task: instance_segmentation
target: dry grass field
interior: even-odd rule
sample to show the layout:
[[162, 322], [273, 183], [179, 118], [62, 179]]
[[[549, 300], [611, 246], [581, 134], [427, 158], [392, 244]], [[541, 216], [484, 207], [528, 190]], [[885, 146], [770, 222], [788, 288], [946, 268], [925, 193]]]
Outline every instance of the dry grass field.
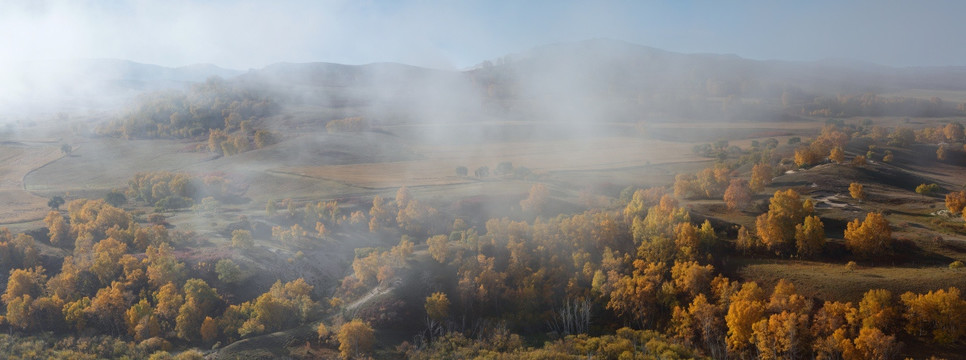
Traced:
[[24, 178], [33, 170], [61, 157], [62, 155], [57, 145], [43, 142], [16, 142], [10, 141], [0, 145], [0, 205], [0, 224], [22, 223], [39, 219], [47, 214], [47, 199], [31, 194], [24, 189]]
[[921, 293], [952, 286], [963, 288], [966, 284], [966, 270], [943, 267], [899, 267], [887, 266], [861, 267], [851, 272], [846, 269], [844, 264], [789, 260], [749, 261], [738, 273], [746, 280], [752, 280], [772, 286], [781, 278], [794, 282], [799, 293], [823, 300], [833, 300], [858, 302], [864, 293], [870, 289], [886, 289], [897, 295], [910, 291]]

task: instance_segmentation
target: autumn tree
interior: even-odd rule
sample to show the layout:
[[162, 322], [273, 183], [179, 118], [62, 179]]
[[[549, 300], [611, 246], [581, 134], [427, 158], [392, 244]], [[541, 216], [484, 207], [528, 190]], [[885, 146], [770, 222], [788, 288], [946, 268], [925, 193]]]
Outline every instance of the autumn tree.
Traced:
[[711, 281], [714, 274], [714, 268], [710, 265], [702, 266], [695, 261], [680, 262], [676, 261], [671, 269], [671, 275], [675, 288], [681, 293], [686, 293], [693, 297], [699, 294], [706, 294], [710, 293], [711, 285]]
[[383, 198], [379, 196], [375, 196], [373, 199], [369, 214], [370, 219], [369, 222], [369, 228], [371, 232], [376, 232], [391, 226], [394, 219], [393, 214], [394, 212], [389, 206]]
[[803, 223], [796, 225], [795, 229], [795, 234], [796, 246], [798, 254], [805, 257], [812, 256], [821, 252], [826, 240], [824, 229], [824, 225], [820, 219], [816, 216], [806, 216]]
[[176, 259], [172, 253], [172, 248], [166, 243], [161, 243], [158, 247], [149, 246], [146, 252], [147, 258], [147, 267], [146, 272], [149, 282], [153, 287], [157, 288], [170, 282], [178, 283], [185, 276], [185, 265]]
[[342, 325], [337, 336], [340, 344], [339, 347], [341, 358], [348, 359], [359, 356], [369, 351], [372, 347], [374, 342], [373, 330], [369, 325], [358, 319], [353, 320]]
[[899, 345], [894, 336], [887, 335], [878, 329], [874, 328], [862, 328], [856, 338], [852, 341], [853, 347], [845, 346], [845, 350], [843, 353], [845, 360], [888, 360], [897, 358], [899, 354]]
[[863, 189], [863, 185], [858, 183], [852, 182], [849, 187], [849, 191], [852, 198], [859, 200], [863, 200], [867, 197]]
[[224, 283], [233, 284], [239, 282], [242, 278], [242, 270], [233, 260], [225, 258], [218, 261], [215, 266], [215, 270], [218, 275], [218, 279]]
[[666, 270], [664, 263], [651, 263], [638, 259], [633, 262], [634, 269], [631, 275], [625, 275], [617, 280], [606, 307], [619, 315], [632, 319], [642, 325], [649, 324], [651, 320], [656, 319], [656, 312], [658, 308], [658, 299]]
[[32, 298], [37, 298], [43, 295], [46, 290], [45, 285], [47, 281], [44, 268], [39, 266], [31, 269], [14, 269], [10, 271], [5, 292], [0, 296], [0, 300], [7, 303], [17, 298], [28, 296]]
[[934, 183], [930, 184], [921, 184], [915, 188], [915, 192], [921, 195], [927, 196], [931, 196], [940, 190], [940, 186]]
[[764, 245], [770, 249], [780, 251], [791, 243], [795, 238], [796, 225], [802, 222], [806, 216], [812, 213], [813, 207], [810, 200], [802, 200], [799, 194], [791, 189], [784, 191], [776, 191], [771, 199], [768, 212], [759, 216], [756, 220], [756, 226], [757, 232]]
[[808, 335], [808, 314], [801, 314], [787, 311], [783, 311], [752, 324], [753, 333], [751, 339], [758, 351], [759, 359], [777, 360], [782, 359], [793, 359], [801, 357], [807, 353]]
[[851, 336], [859, 327], [859, 322], [858, 311], [851, 302], [832, 302], [826, 301], [820, 309], [815, 314], [812, 322], [811, 335], [816, 341], [815, 347], [817, 351], [822, 350], [829, 353], [834, 352], [838, 347], [837, 341], [832, 336], [839, 330], [843, 330], [847, 336]]
[[691, 303], [688, 309], [688, 313], [692, 319], [691, 327], [695, 329], [706, 351], [715, 359], [721, 359], [725, 357], [726, 352], [725, 333], [726, 333], [724, 319], [720, 307], [709, 302], [704, 294], [698, 294]]
[[44, 219], [44, 222], [48, 229], [48, 234], [51, 245], [58, 246], [62, 246], [67, 245], [67, 242], [69, 234], [69, 226], [62, 215], [56, 211], [50, 211]]
[[882, 330], [890, 330], [897, 317], [899, 316], [899, 310], [896, 308], [892, 293], [884, 289], [873, 289], [866, 292], [858, 305], [858, 309], [857, 318], [862, 328], [876, 328]]
[[947, 152], [945, 145], [941, 145], [937, 148], [936, 152], [936, 156], [937, 160], [944, 161], [947, 159], [948, 155], [948, 150]]
[[801, 146], [795, 150], [794, 155], [794, 161], [796, 165], [803, 168], [809, 166], [816, 164], [821, 161], [824, 154], [824, 152], [817, 150], [812, 146]]
[[435, 292], [426, 298], [425, 305], [426, 312], [430, 319], [437, 321], [441, 321], [448, 316], [450, 302], [445, 293], [439, 292]]
[[943, 132], [944, 135], [947, 140], [953, 142], [958, 142], [964, 140], [964, 128], [962, 124], [956, 123], [949, 123], [944, 127]]
[[447, 257], [448, 251], [448, 238], [444, 235], [436, 235], [427, 239], [427, 244], [431, 255], [437, 262], [441, 263], [445, 263]]
[[542, 213], [549, 199], [549, 192], [544, 184], [538, 183], [531, 187], [528, 197], [520, 202], [519, 204], [522, 210], [526, 212], [532, 212], [538, 214]]
[[829, 159], [837, 163], [841, 163], [845, 161], [844, 152], [841, 147], [836, 147], [832, 148], [831, 153], [830, 151]]
[[868, 213], [864, 222], [856, 219], [849, 223], [845, 231], [845, 235], [846, 245], [854, 254], [865, 257], [871, 257], [880, 255], [886, 253], [891, 250], [893, 239], [890, 225], [881, 213]]
[[231, 245], [232, 247], [242, 249], [250, 249], [254, 247], [254, 240], [249, 230], [232, 230]]
[[906, 329], [912, 336], [924, 336], [931, 335], [933, 341], [939, 344], [952, 344], [959, 340], [966, 332], [966, 302], [961, 298], [959, 288], [951, 287], [947, 290], [941, 289], [924, 294], [904, 293], [900, 298], [906, 309], [903, 315], [907, 322]]
[[747, 181], [735, 178], [737, 179], [732, 179], [730, 184], [723, 195], [723, 199], [730, 210], [736, 210], [745, 208], [751, 202], [751, 192]]
[[950, 212], [954, 214], [962, 212], [965, 207], [966, 209], [966, 190], [962, 191], [952, 192], [946, 195], [945, 199], [945, 203], [947, 208]]
[[165, 331], [173, 329], [173, 324], [180, 308], [184, 303], [184, 297], [176, 285], [169, 282], [154, 292], [153, 298], [156, 305], [154, 311], [161, 322], [162, 327]]
[[770, 165], [763, 163], [759, 163], [754, 166], [752, 170], [751, 180], [749, 181], [749, 185], [752, 191], [756, 192], [760, 192], [764, 190], [765, 186], [771, 184], [774, 171]]
[[757, 238], [750, 233], [746, 227], [742, 226], [738, 229], [738, 235], [736, 240], [735, 245], [739, 250], [745, 253], [752, 251], [759, 247], [759, 242]]
[[209, 316], [206, 316], [201, 325], [199, 330], [201, 339], [204, 343], [211, 343], [217, 339], [219, 333], [217, 320]]
[[754, 282], [747, 282], [742, 285], [741, 290], [732, 297], [725, 319], [728, 328], [726, 341], [729, 354], [739, 354], [743, 353], [753, 344], [754, 324], [760, 321], [765, 314], [764, 297], [764, 291]]
[[119, 334], [120, 330], [124, 328], [124, 322], [123, 318], [125, 313], [128, 308], [125, 294], [121, 284], [117, 282], [113, 282], [110, 286], [98, 290], [96, 295], [91, 300], [90, 306], [89, 310], [91, 314], [95, 314], [95, 318], [99, 323], [102, 328], [111, 329], [112, 334]]
[[675, 235], [674, 240], [675, 246], [680, 257], [687, 260], [691, 260], [695, 259], [699, 251], [699, 245], [700, 245], [696, 226], [686, 222], [680, 222], [675, 228]]

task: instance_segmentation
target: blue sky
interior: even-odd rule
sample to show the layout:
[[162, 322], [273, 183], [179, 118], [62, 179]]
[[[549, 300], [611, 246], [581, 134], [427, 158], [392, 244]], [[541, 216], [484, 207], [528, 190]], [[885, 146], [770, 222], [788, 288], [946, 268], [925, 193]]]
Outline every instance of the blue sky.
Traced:
[[612, 38], [677, 52], [734, 54], [751, 59], [812, 60], [840, 58], [900, 66], [966, 65], [966, 23], [960, 19], [966, 12], [966, 1], [571, 1], [496, 1], [342, 0], [286, 1], [218, 0], [211, 1], [31, 0], [0, 0], [0, 62], [42, 59], [81, 58], [117, 58], [171, 66], [208, 63], [244, 70], [283, 61], [296, 62], [322, 61], [355, 64], [389, 61], [441, 68], [464, 68], [486, 60], [545, 44], [597, 38]]

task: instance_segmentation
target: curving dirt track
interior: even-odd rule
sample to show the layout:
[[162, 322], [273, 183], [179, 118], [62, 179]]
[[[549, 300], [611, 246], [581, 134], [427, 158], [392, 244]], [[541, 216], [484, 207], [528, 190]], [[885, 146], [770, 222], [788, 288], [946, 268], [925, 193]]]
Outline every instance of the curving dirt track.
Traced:
[[33, 194], [25, 190], [24, 177], [31, 172], [61, 158], [63, 155], [56, 143], [40, 142], [36, 143], [20, 142], [5, 142], [0, 145], [0, 205], [0, 225], [22, 223], [42, 219], [48, 212], [47, 199]]

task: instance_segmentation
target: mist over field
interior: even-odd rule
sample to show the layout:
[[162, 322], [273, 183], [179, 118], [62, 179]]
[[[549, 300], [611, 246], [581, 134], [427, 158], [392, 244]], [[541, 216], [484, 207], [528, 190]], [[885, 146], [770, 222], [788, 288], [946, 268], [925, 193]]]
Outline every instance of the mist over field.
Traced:
[[806, 3], [665, 1], [275, 1], [0, 1], [0, 357], [198, 359], [460, 359], [464, 358], [661, 359], [848, 359], [959, 358], [966, 349], [966, 278], [961, 274], [966, 258], [966, 47], [953, 35], [965, 31], [960, 2], [821, 1]]

